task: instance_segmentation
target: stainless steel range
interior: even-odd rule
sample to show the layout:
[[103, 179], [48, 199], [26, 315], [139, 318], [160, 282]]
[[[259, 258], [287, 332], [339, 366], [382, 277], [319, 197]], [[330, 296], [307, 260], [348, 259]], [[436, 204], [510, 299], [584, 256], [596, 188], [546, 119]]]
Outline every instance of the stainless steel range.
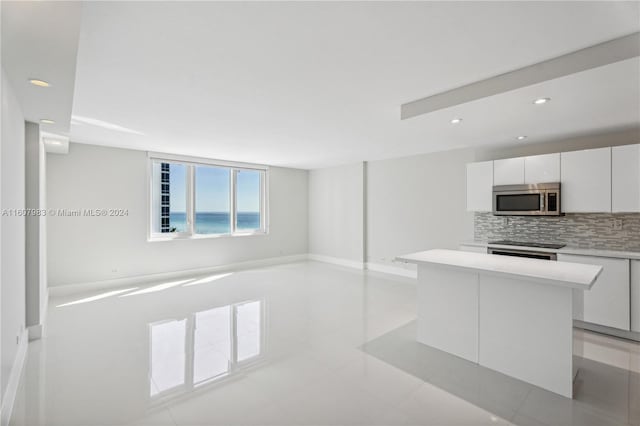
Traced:
[[[541, 259], [548, 260], [557, 260], [557, 256], [555, 252], [551, 252], [541, 250], [539, 251], [534, 248], [558, 250], [566, 245], [564, 244], [544, 243], [534, 242], [523, 242], [507, 240], [490, 241], [486, 252], [490, 254]], [[495, 246], [512, 246], [510, 247], [497, 247]]]

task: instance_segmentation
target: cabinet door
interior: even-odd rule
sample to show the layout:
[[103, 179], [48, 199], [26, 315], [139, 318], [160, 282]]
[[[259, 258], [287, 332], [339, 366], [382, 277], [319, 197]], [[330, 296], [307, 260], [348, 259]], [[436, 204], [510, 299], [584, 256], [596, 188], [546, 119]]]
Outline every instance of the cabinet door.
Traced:
[[561, 172], [562, 194], [561, 204], [563, 212], [573, 213], [578, 212], [611, 212], [611, 147], [604, 148], [561, 153]]
[[520, 157], [518, 158], [512, 158], [499, 160], [495, 160], [493, 166], [494, 180], [493, 178], [494, 185], [524, 184], [524, 174], [525, 168], [524, 161], [524, 157]]
[[612, 147], [612, 212], [640, 212], [640, 144], [631, 145]]
[[549, 154], [525, 157], [524, 171], [525, 171], [525, 183], [528, 184], [545, 183], [560, 182], [560, 153], [555, 153]]
[[630, 290], [631, 298], [630, 306], [631, 310], [631, 329], [636, 332], [640, 332], [640, 260], [632, 260], [631, 263], [631, 292]]
[[485, 212], [492, 211], [492, 198], [493, 176], [493, 161], [467, 163], [467, 211], [483, 211]]
[[598, 265], [603, 266], [603, 270], [591, 290], [574, 292], [574, 297], [579, 299], [574, 305], [574, 310], [578, 304], [582, 309], [582, 316], [578, 315], [576, 319], [595, 324], [626, 330], [630, 330], [630, 298], [629, 259], [620, 259], [574, 255], [568, 255], [558, 253], [558, 261]]

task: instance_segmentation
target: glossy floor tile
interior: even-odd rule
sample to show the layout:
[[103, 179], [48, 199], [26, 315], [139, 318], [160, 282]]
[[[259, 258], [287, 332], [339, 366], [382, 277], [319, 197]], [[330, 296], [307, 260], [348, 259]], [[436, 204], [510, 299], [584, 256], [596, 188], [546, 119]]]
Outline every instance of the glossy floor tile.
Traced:
[[46, 338], [30, 344], [11, 424], [28, 426], [45, 425], [392, 425], [577, 424], [638, 424], [638, 345], [576, 331], [576, 351], [581, 356], [580, 399], [570, 401], [426, 347], [413, 341], [415, 287], [411, 280], [313, 262], [302, 262], [266, 268], [172, 280], [50, 300]]
[[[631, 368], [624, 369], [617, 366], [622, 356], [619, 352], [625, 350], [629, 359], [636, 360], [640, 344], [578, 330], [574, 331], [574, 347], [583, 347], [586, 340], [600, 349], [591, 348], [589, 354], [595, 354], [595, 360], [574, 354], [574, 362], [578, 367], [578, 372], [574, 385], [574, 399], [569, 399], [419, 343], [415, 341], [416, 323], [412, 322], [363, 345], [363, 351], [418, 378], [423, 379], [429, 392], [445, 392], [475, 406], [518, 425], [594, 425], [640, 425], [640, 375]], [[457, 424], [455, 420], [448, 416], [446, 424]], [[612, 350], [617, 351], [615, 356], [609, 355]], [[436, 418], [435, 423], [427, 421], [428, 424], [440, 424]], [[428, 402], [423, 402], [419, 406], [426, 407]]]

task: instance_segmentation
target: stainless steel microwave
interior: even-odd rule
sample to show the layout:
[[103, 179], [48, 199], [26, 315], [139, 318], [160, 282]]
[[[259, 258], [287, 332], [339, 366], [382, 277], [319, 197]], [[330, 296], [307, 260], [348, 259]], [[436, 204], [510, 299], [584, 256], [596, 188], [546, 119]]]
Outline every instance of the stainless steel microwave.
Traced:
[[561, 187], [560, 183], [542, 183], [538, 184], [508, 185], [493, 186], [493, 215], [520, 215], [557, 216], [561, 215]]

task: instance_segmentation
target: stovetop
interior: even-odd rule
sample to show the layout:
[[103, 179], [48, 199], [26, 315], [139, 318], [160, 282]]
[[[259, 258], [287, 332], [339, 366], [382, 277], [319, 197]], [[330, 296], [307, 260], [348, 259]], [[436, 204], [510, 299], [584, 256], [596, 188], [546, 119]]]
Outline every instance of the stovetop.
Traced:
[[489, 244], [502, 245], [522, 246], [529, 247], [541, 248], [552, 249], [559, 249], [565, 246], [565, 244], [544, 243], [532, 242], [523, 242], [508, 240], [499, 240], [497, 241], [490, 241]]

